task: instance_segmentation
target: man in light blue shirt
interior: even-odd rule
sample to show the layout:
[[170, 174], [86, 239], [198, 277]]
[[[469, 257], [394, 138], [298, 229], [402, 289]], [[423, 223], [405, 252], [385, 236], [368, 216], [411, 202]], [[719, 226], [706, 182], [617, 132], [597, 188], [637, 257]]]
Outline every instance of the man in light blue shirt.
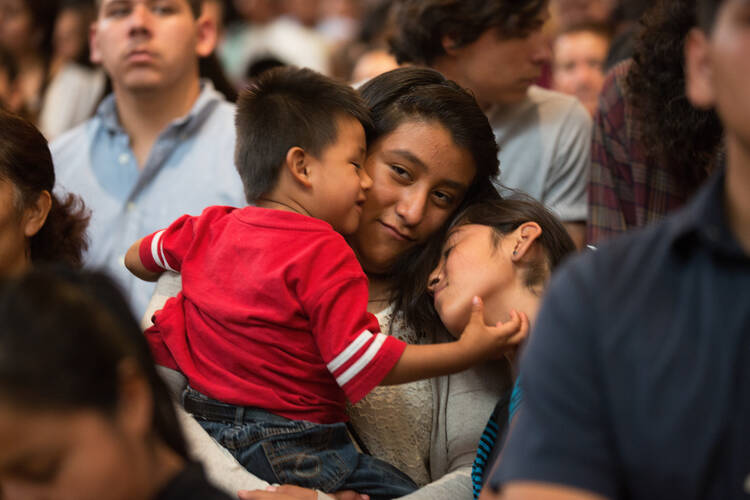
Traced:
[[153, 284], [140, 281], [125, 269], [123, 259], [125, 251], [137, 239], [167, 225], [183, 213], [198, 214], [208, 205], [245, 205], [242, 185], [233, 163], [235, 136], [233, 123], [234, 107], [206, 81], [199, 80], [198, 58], [209, 54], [216, 44], [216, 33], [211, 21], [199, 18], [201, 0], [173, 0], [167, 4], [145, 0], [99, 0], [97, 20], [92, 30], [92, 60], [101, 64], [112, 79], [113, 93], [102, 102], [93, 118], [56, 140], [51, 146], [59, 187], [80, 195], [92, 212], [86, 266], [106, 269], [121, 283], [137, 315], [143, 313], [153, 291]]

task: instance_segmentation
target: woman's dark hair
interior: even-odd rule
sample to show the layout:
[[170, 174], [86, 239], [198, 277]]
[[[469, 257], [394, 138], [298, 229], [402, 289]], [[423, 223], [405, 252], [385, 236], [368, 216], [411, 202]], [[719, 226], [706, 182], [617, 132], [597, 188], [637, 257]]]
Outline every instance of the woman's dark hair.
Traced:
[[690, 0], [659, 0], [643, 17], [644, 27], [640, 37], [637, 41], [632, 65], [627, 76], [627, 96], [642, 115], [642, 136], [648, 161], [665, 165], [688, 195], [692, 193], [708, 176], [713, 168], [717, 166], [721, 149], [723, 129], [720, 121], [714, 110], [700, 110], [693, 107], [685, 95], [684, 44], [688, 32], [696, 25], [695, 2]]
[[[448, 131], [457, 146], [468, 151], [474, 162], [476, 174], [472, 183], [457, 211], [478, 200], [500, 198], [492, 182], [499, 174], [498, 149], [493, 132], [485, 115], [472, 95], [436, 71], [424, 68], [408, 67], [393, 70], [375, 77], [361, 87], [360, 93], [370, 109], [374, 129], [368, 133], [368, 146], [392, 132], [403, 123], [413, 120], [438, 123]], [[397, 311], [408, 311], [425, 289], [425, 284], [414, 278], [430, 271], [426, 269], [424, 253], [428, 246], [427, 242], [411, 249], [399, 258], [389, 274], [394, 280], [392, 300]], [[441, 239], [441, 230], [430, 239]]]
[[103, 274], [74, 271], [63, 267], [47, 268], [37, 267], [19, 278], [7, 281], [0, 285], [0, 376], [0, 398], [4, 406], [12, 404], [31, 410], [97, 410], [109, 415], [113, 414], [119, 402], [122, 363], [126, 361], [134, 363], [140, 375], [144, 377], [152, 393], [154, 413], [153, 418], [153, 433], [181, 456], [187, 457], [187, 449], [167, 387], [157, 373], [145, 339], [122, 294], [111, 279]]
[[697, 0], [697, 19], [698, 25], [705, 33], [711, 33], [719, 10], [726, 0]]
[[444, 37], [450, 36], [458, 47], [470, 45], [489, 29], [497, 29], [499, 38], [521, 38], [542, 27], [537, 16], [547, 5], [549, 0], [400, 0], [395, 11], [395, 31], [390, 41], [391, 49], [399, 63], [409, 62], [426, 65], [430, 65], [439, 57], [445, 54], [443, 43]]
[[30, 239], [30, 258], [33, 263], [45, 262], [62, 262], [75, 267], [80, 267], [83, 252], [87, 247], [85, 231], [89, 220], [89, 214], [78, 197], [69, 194], [61, 201], [53, 192], [55, 176], [52, 160], [46, 139], [42, 135], [31, 123], [0, 109], [0, 180], [7, 180], [13, 185], [18, 195], [15, 201], [19, 216], [25, 208], [36, 202], [42, 191], [48, 191], [52, 199], [51, 207], [45, 223], [36, 235]]
[[48, 67], [52, 57], [53, 51], [53, 37], [55, 24], [60, 10], [60, 4], [59, 0], [24, 0], [32, 17], [32, 25], [34, 29], [38, 29], [41, 35], [39, 50], [44, 60], [45, 67]]
[[474, 224], [492, 227], [495, 237], [495, 245], [504, 236], [511, 233], [525, 222], [537, 222], [543, 231], [536, 241], [543, 248], [544, 261], [533, 263], [524, 272], [523, 278], [526, 286], [533, 290], [546, 283], [550, 275], [566, 257], [575, 252], [575, 245], [561, 221], [539, 202], [526, 195], [515, 193], [509, 198], [493, 200], [472, 204], [456, 215], [452, 223], [442, 235], [442, 240], [433, 239], [424, 253], [425, 266], [420, 267], [418, 276], [412, 275], [412, 279], [419, 282], [418, 292], [404, 311], [404, 319], [411, 328], [418, 332], [433, 333], [444, 327], [434, 308], [432, 298], [427, 292], [428, 276], [439, 262], [444, 242], [453, 230], [463, 225]]

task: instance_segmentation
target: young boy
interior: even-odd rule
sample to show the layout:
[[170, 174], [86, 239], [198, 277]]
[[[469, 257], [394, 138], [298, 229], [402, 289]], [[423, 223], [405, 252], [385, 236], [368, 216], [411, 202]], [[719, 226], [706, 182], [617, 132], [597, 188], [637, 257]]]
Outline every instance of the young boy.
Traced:
[[234, 451], [239, 461], [253, 473], [270, 482], [290, 483], [331, 491], [351, 489], [382, 499], [403, 496], [415, 488], [414, 482], [392, 466], [357, 452], [346, 434], [345, 400], [355, 403], [380, 383], [400, 383], [458, 371], [500, 352], [497, 339], [520, 327], [520, 319], [490, 333], [476, 328], [451, 345], [407, 346], [400, 340], [381, 334], [375, 317], [366, 312], [368, 293], [367, 279], [342, 235], [356, 231], [365, 194], [373, 182], [364, 170], [367, 128], [370, 124], [368, 110], [354, 90], [309, 70], [284, 68], [269, 71], [240, 96], [238, 103], [236, 162], [250, 206], [245, 208], [209, 207], [198, 217], [184, 216], [165, 229], [136, 242], [125, 257], [128, 268], [140, 278], [155, 280], [164, 269], [182, 273], [183, 292], [165, 305], [147, 334], [158, 363], [183, 372], [189, 381], [183, 404], [215, 439]]

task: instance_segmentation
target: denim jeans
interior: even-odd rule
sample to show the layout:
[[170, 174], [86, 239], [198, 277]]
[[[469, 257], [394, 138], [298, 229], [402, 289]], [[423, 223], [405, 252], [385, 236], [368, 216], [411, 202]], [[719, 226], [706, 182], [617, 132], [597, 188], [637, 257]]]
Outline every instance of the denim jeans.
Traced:
[[397, 498], [413, 492], [417, 487], [409, 477], [388, 463], [358, 452], [351, 441], [344, 423], [324, 424], [286, 419], [258, 408], [238, 407], [213, 400], [188, 387], [183, 394], [183, 403], [186, 409], [216, 441], [229, 450], [248, 471], [270, 483], [291, 484], [331, 492], [343, 490], [352, 490], [369, 495], [373, 500]]

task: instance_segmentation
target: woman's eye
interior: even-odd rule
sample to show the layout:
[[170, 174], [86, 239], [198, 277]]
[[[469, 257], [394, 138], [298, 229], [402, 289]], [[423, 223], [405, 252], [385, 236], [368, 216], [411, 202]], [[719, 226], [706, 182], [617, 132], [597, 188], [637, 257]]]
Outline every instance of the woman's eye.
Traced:
[[440, 191], [436, 191], [432, 194], [438, 202], [440, 204], [444, 206], [449, 206], [453, 204], [454, 198], [452, 195]]
[[355, 162], [349, 162], [358, 170], [359, 170], [363, 167], [361, 165]]
[[176, 12], [176, 8], [172, 4], [168, 2], [162, 2], [154, 5], [153, 10], [156, 13], [162, 15], [167, 15], [172, 14]]
[[443, 259], [447, 259], [454, 247], [452, 246], [448, 247], [446, 247], [443, 252]]
[[404, 179], [410, 179], [411, 177], [408, 171], [402, 167], [401, 167], [397, 165], [391, 165], [390, 167], [393, 172], [398, 176]]

